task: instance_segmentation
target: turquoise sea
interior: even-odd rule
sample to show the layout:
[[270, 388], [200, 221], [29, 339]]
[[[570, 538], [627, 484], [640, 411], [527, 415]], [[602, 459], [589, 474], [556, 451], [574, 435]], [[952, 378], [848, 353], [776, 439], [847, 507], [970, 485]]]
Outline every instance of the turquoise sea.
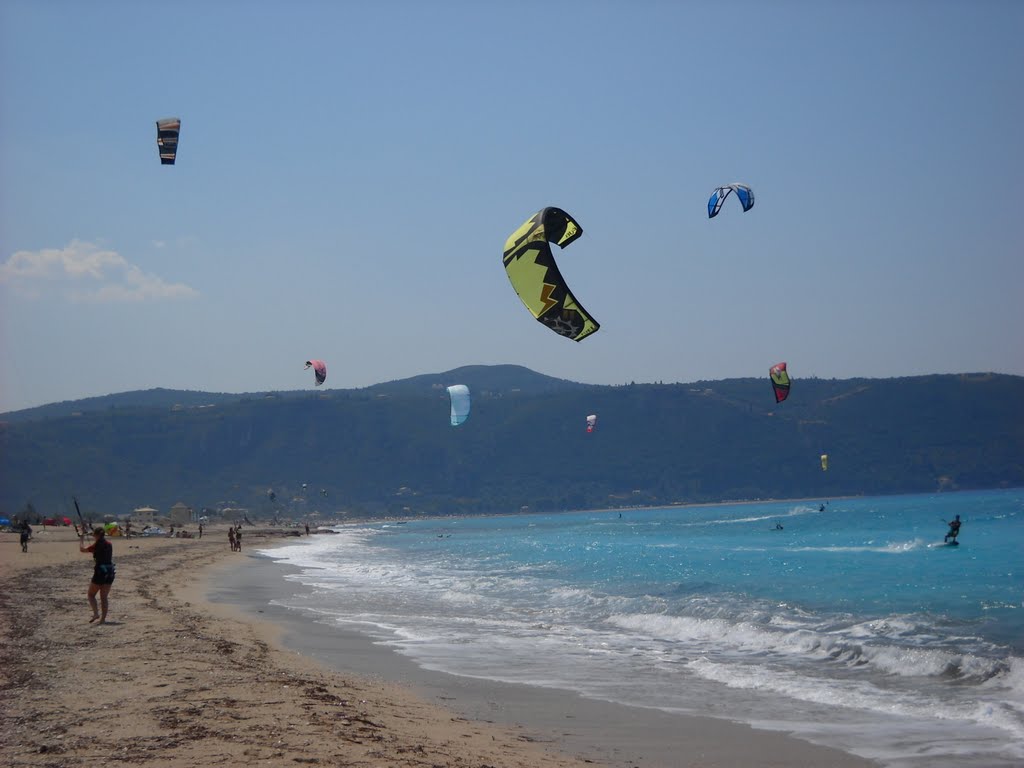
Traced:
[[[893, 766], [1024, 766], [1024, 489], [941, 494], [447, 519], [338, 526], [339, 535], [316, 535], [262, 554], [291, 565], [281, 576], [296, 582], [293, 596], [280, 603], [324, 623], [365, 632], [429, 669], [466, 676], [560, 688], [627, 705], [719, 717], [781, 730]], [[954, 514], [963, 520], [958, 547], [939, 546]]]

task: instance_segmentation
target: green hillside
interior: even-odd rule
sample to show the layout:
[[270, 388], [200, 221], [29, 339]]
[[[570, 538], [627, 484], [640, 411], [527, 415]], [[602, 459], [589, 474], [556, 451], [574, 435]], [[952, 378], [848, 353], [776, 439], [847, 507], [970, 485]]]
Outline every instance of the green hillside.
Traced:
[[[255, 516], [356, 513], [385, 514], [538, 511], [740, 499], [899, 493], [1024, 485], [1024, 378], [994, 374], [944, 375], [894, 379], [796, 380], [789, 400], [776, 407], [767, 378], [660, 385], [592, 386], [552, 379], [516, 366], [474, 366], [360, 389], [216, 396], [160, 390], [160, 405], [114, 395], [100, 408], [71, 408], [66, 416], [42, 409], [5, 415], [0, 437], [4, 481], [0, 490], [0, 513], [15, 514], [30, 501], [42, 513], [62, 511], [73, 492], [95, 513], [123, 514], [143, 504], [163, 509], [180, 500], [197, 510], [244, 506]], [[449, 426], [446, 384], [465, 383], [473, 390], [473, 410], [467, 423], [457, 428]], [[591, 412], [600, 417], [595, 433], [586, 434], [584, 418]], [[829, 471], [820, 470], [819, 454], [830, 454]]]

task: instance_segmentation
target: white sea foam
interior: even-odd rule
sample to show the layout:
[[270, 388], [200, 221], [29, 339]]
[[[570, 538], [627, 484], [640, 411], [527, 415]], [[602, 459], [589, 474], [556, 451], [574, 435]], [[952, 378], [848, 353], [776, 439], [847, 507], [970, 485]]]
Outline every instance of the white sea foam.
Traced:
[[953, 703], [912, 691], [895, 692], [881, 688], [869, 681], [852, 680], [816, 679], [789, 670], [760, 665], [741, 665], [720, 663], [701, 657], [689, 663], [687, 667], [705, 679], [713, 680], [732, 688], [763, 691], [767, 690], [799, 700], [845, 709], [854, 709], [922, 720], [960, 721], [966, 723], [977, 723], [1001, 729], [1019, 738], [1024, 738], [1024, 729], [1019, 719], [1001, 703], [985, 702], [968, 699]]
[[741, 517], [725, 517], [699, 521], [680, 523], [680, 527], [695, 527], [711, 525], [727, 525], [748, 523], [770, 521], [807, 515], [816, 515], [824, 513], [816, 507], [805, 507], [801, 506], [785, 511], [780, 511], [767, 514], [748, 515]]
[[816, 551], [841, 553], [846, 552], [865, 552], [898, 553], [910, 552], [922, 548], [926, 544], [920, 539], [916, 538], [906, 541], [887, 542], [879, 545], [872, 542], [861, 545], [833, 546], [802, 546], [786, 547], [786, 551], [799, 552], [807, 552]]

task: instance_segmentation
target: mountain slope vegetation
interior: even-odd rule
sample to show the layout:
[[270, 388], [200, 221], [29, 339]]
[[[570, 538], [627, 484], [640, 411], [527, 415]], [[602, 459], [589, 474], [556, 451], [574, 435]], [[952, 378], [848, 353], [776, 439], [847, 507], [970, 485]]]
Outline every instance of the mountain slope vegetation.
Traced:
[[[359, 389], [232, 395], [159, 390], [115, 395], [5, 414], [0, 433], [4, 482], [0, 488], [0, 513], [10, 516], [30, 502], [43, 514], [65, 513], [72, 493], [95, 512], [121, 515], [142, 504], [165, 510], [179, 500], [196, 509], [246, 508], [256, 516], [435, 514], [541, 511], [763, 498], [830, 497], [1024, 485], [1024, 378], [994, 374], [939, 375], [888, 379], [795, 380], [789, 400], [776, 406], [767, 378], [668, 384], [588, 385], [551, 378], [517, 366], [470, 366]], [[466, 383], [473, 393], [472, 414], [462, 427], [450, 427], [446, 385]], [[598, 413], [597, 431], [586, 434], [585, 417]], [[831, 456], [827, 473], [820, 470], [821, 453]]]

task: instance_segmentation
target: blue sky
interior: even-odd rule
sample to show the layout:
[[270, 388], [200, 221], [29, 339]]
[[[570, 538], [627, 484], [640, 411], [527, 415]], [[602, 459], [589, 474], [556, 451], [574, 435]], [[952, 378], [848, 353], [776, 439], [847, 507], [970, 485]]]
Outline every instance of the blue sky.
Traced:
[[[232, 392], [311, 388], [310, 356], [328, 361], [327, 388], [348, 388], [471, 364], [517, 363], [554, 376], [592, 383], [665, 382], [766, 375], [771, 364], [785, 360], [794, 379], [989, 371], [1024, 375], [1024, 220], [1016, 187], [1024, 172], [1020, 127], [1024, 122], [1024, 4], [1017, 2], [432, 2], [2, 2], [0, 13], [0, 411], [120, 391], [157, 387]], [[534, 321], [511, 288], [500, 262], [505, 238], [529, 216], [549, 204], [576, 216], [586, 235], [556, 256], [569, 285], [603, 328], [577, 345]], [[750, 183], [758, 201], [748, 214], [733, 199], [710, 221], [705, 206], [714, 186], [735, 181]], [[178, 163], [159, 165], [154, 121], [172, 115], [183, 119]]]

